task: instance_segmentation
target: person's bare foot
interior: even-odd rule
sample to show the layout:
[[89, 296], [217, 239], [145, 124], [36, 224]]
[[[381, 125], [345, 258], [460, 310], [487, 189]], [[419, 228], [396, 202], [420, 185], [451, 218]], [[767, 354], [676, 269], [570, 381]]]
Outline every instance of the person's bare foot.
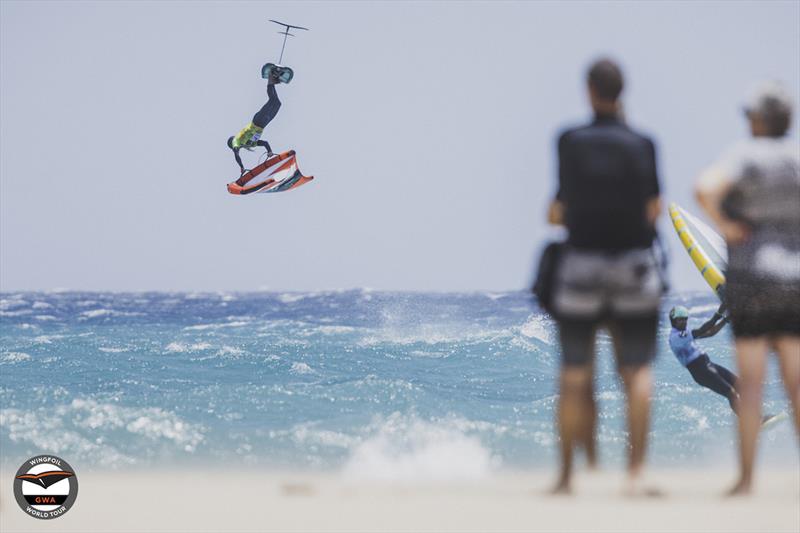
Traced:
[[742, 478], [730, 489], [725, 493], [725, 496], [728, 497], [745, 496], [750, 494], [751, 490], [751, 485], [750, 481]]
[[591, 471], [595, 471], [599, 470], [598, 461], [595, 453], [587, 453], [587, 469]]
[[664, 497], [665, 495], [662, 490], [652, 486], [643, 481], [640, 476], [629, 476], [623, 488], [623, 496], [630, 498], [657, 498]]
[[572, 495], [572, 488], [569, 479], [565, 478], [560, 478], [555, 486], [548, 490], [548, 494], [553, 495]]

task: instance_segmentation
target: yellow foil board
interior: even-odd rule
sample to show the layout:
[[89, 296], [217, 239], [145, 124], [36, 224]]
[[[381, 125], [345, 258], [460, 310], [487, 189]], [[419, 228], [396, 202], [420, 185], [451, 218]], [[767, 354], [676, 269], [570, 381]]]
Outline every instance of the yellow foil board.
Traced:
[[721, 289], [725, 283], [725, 275], [715, 263], [710, 258], [708, 254], [697, 241], [692, 229], [687, 223], [676, 204], [672, 203], [669, 207], [669, 214], [674, 227], [681, 242], [696, 267], [701, 274], [708, 285], [719, 295]]

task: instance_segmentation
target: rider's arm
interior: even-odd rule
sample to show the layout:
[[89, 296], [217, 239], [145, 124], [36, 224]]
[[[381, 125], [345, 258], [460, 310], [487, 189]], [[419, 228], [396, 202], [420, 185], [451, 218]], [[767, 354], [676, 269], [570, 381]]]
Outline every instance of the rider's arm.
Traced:
[[727, 323], [728, 319], [724, 314], [725, 310], [725, 306], [723, 303], [710, 319], [698, 328], [692, 331], [692, 335], [694, 339], [711, 337], [718, 333]]

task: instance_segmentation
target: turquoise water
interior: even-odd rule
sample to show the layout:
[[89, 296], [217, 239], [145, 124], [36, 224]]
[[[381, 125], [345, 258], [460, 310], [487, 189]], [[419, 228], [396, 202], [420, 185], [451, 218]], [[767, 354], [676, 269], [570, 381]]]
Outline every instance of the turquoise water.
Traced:
[[[389, 475], [480, 475], [493, 469], [550, 465], [556, 457], [553, 423], [558, 352], [553, 324], [522, 292], [437, 294], [352, 291], [307, 293], [3, 293], [0, 308], [0, 447], [4, 466], [16, 466], [29, 456], [51, 452], [82, 466], [242, 463], [284, 468], [342, 469], [353, 474], [382, 473]], [[725, 399], [695, 385], [668, 350], [666, 322], [660, 325], [650, 462], [663, 465], [694, 463], [734, 464], [734, 423]], [[608, 464], [620, 463], [624, 452], [623, 404], [611, 362], [608, 337], [601, 335], [597, 385], [601, 408], [601, 459]], [[797, 444], [788, 421], [764, 433], [761, 449], [764, 460], [797, 463]], [[712, 296], [694, 293], [665, 300], [665, 309], [678, 301], [691, 307], [695, 327], [716, 308]], [[713, 360], [734, 370], [728, 331], [702, 344]], [[765, 411], [780, 412], [787, 407], [773, 361], [765, 391]]]

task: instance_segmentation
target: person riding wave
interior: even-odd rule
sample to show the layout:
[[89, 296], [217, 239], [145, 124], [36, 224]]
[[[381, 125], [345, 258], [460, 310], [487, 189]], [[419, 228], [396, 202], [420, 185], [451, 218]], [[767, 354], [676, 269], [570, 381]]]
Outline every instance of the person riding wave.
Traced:
[[736, 385], [739, 378], [725, 367], [712, 362], [707, 354], [698, 348], [695, 339], [708, 338], [714, 336], [728, 323], [728, 318], [724, 315], [724, 304], [714, 314], [712, 318], [696, 329], [687, 328], [689, 316], [688, 308], [681, 306], [673, 307], [668, 314], [672, 327], [669, 338], [669, 345], [677, 359], [690, 373], [696, 383], [725, 397], [728, 401], [732, 410], [736, 413], [738, 409], [739, 394]]

